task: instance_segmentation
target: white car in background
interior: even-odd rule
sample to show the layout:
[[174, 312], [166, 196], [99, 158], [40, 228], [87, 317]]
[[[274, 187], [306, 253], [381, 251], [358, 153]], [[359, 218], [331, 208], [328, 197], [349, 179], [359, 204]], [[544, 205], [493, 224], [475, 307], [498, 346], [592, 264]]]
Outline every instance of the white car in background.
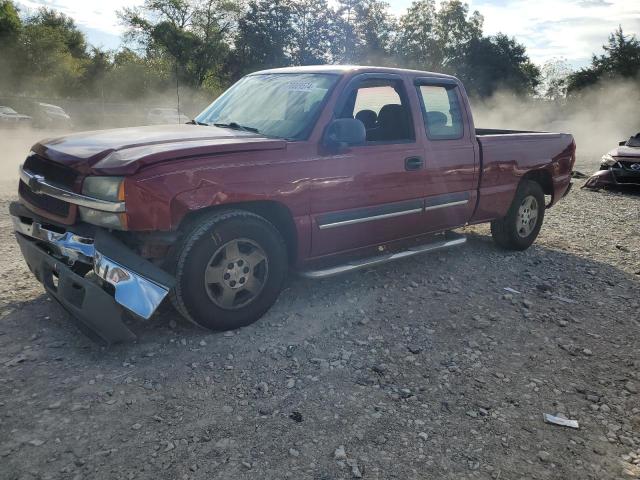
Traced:
[[70, 116], [59, 106], [50, 104], [37, 102], [34, 106], [33, 116], [34, 118], [34, 124], [39, 128], [70, 130], [74, 127]]
[[177, 108], [151, 108], [147, 114], [147, 124], [151, 125], [168, 124], [184, 124], [190, 121], [190, 118], [183, 114], [178, 112]]
[[0, 106], [0, 127], [13, 127], [30, 126], [32, 122], [32, 117], [22, 114], [17, 113], [15, 110], [10, 107], [6, 106]]

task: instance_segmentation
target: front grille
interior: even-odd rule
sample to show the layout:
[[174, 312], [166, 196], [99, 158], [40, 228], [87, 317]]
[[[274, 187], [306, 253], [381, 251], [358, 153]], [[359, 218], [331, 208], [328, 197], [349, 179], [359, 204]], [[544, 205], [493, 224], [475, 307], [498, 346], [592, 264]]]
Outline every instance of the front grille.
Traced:
[[[47, 182], [68, 190], [74, 191], [78, 175], [75, 171], [63, 165], [52, 162], [36, 154], [32, 154], [25, 161], [23, 168], [30, 173], [44, 177]], [[69, 214], [71, 205], [64, 201], [45, 195], [34, 193], [28, 185], [20, 180], [19, 189], [20, 196], [33, 206], [57, 216], [66, 218]]]
[[32, 205], [38, 208], [60, 217], [68, 217], [70, 206], [67, 202], [45, 195], [40, 195], [35, 193], [22, 181], [19, 182], [19, 195]]
[[638, 160], [627, 161], [623, 161], [623, 160], [619, 161], [620, 166], [625, 170], [632, 172], [640, 173], [640, 167], [638, 167], [632, 168], [636, 165], [640, 165], [640, 159], [636, 159]]
[[35, 153], [27, 158], [24, 164], [24, 169], [34, 174], [43, 176], [47, 181], [47, 182], [73, 190], [78, 176], [76, 172], [66, 166], [49, 161]]

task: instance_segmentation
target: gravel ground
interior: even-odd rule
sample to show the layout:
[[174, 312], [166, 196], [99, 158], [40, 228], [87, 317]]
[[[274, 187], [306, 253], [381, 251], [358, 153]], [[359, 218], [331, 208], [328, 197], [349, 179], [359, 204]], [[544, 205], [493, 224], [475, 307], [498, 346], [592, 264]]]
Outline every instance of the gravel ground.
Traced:
[[[485, 226], [469, 229], [468, 245], [325, 281], [292, 280], [273, 309], [258, 323], [234, 332], [213, 335], [186, 324], [167, 307], [151, 321], [134, 324], [139, 343], [103, 348], [81, 335], [58, 305], [50, 302], [24, 265], [12, 235], [6, 207], [16, 186], [2, 188], [0, 211], [0, 463], [1, 479], [348, 479], [578, 479], [640, 478], [640, 240], [640, 196], [582, 191], [578, 188], [547, 215], [539, 241], [525, 253], [497, 251]], [[578, 420], [578, 430], [543, 423], [543, 412]]]

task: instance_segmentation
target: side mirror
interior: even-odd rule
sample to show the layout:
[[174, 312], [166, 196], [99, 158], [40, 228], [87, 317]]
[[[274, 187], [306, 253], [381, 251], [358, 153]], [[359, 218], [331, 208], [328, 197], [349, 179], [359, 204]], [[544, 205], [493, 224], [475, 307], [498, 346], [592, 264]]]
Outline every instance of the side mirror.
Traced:
[[339, 152], [344, 150], [349, 146], [363, 144], [366, 140], [366, 130], [364, 124], [359, 120], [351, 118], [334, 119], [328, 126], [325, 132], [324, 140], [324, 144], [329, 150]]
[[620, 141], [618, 145], [621, 146], [626, 146], [627, 142], [628, 141]]

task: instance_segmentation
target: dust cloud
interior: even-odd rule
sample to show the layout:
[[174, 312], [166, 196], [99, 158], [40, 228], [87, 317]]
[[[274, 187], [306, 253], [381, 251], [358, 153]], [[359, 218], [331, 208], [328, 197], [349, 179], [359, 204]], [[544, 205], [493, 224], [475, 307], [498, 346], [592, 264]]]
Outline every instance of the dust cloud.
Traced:
[[[178, 109], [178, 100], [174, 89], [150, 94], [134, 102], [103, 102], [99, 100], [57, 99], [0, 96], [0, 105], [8, 105], [20, 113], [31, 114], [24, 106], [38, 102], [48, 103], [60, 106], [69, 114], [74, 125], [73, 129], [44, 129], [32, 127], [7, 128], [0, 125], [0, 195], [5, 196], [17, 195], [18, 168], [24, 161], [32, 146], [43, 139], [59, 137], [74, 132], [146, 125], [165, 122], [154, 122], [149, 116], [153, 109]], [[214, 92], [197, 91], [181, 87], [179, 105], [183, 122], [194, 117], [208, 106], [218, 94]]]
[[60, 131], [54, 132], [29, 128], [20, 128], [18, 129], [0, 129], [0, 193], [3, 197], [17, 192], [18, 169], [20, 164], [23, 163], [32, 145], [43, 139], [61, 135], [65, 133]]
[[577, 146], [577, 159], [576, 168], [587, 173], [597, 170], [601, 156], [617, 146], [620, 141], [625, 140], [640, 131], [640, 82], [614, 82], [600, 84], [584, 92], [578, 97], [553, 101], [531, 98], [518, 97], [509, 92], [500, 92], [486, 101], [471, 101], [476, 128], [498, 128], [570, 133], [574, 136]]
[[[503, 90], [486, 101], [471, 101], [476, 127], [532, 130], [571, 133], [576, 139], [578, 155], [577, 168], [587, 173], [597, 169], [601, 156], [622, 141], [640, 131], [640, 82], [617, 82], [596, 86], [575, 98], [552, 101], [540, 99], [519, 97]], [[98, 105], [94, 102], [73, 102], [65, 107], [74, 120], [76, 131], [147, 124], [145, 114], [153, 104], [170, 106], [171, 96], [168, 92], [164, 99], [158, 98], [140, 104]], [[59, 136], [70, 132], [59, 130], [52, 131], [32, 128], [19, 129], [0, 129], [0, 195], [11, 195], [15, 192], [19, 166], [24, 160], [32, 145], [42, 139]], [[208, 105], [213, 99], [189, 94], [183, 96], [188, 107], [182, 110], [191, 118]]]

